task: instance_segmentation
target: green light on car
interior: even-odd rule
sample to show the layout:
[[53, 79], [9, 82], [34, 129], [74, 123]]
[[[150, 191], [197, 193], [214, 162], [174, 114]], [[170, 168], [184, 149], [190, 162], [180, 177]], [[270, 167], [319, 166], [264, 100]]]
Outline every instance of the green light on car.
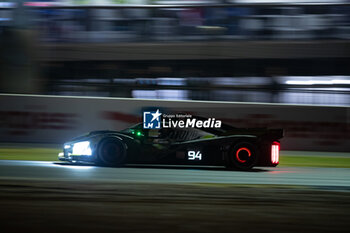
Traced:
[[143, 135], [142, 131], [132, 130], [131, 129], [131, 134], [138, 136], [138, 137], [143, 136]]

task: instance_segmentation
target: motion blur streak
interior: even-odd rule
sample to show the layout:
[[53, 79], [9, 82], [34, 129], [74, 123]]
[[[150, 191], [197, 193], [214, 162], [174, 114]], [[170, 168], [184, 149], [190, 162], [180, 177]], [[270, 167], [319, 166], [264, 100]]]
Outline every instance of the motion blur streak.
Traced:
[[[220, 1], [211, 0], [205, 1], [128, 1], [96, 1], [92, 4], [87, 1], [69, 1], [25, 2], [17, 4], [7, 3], [0, 4], [0, 58], [3, 62], [0, 68], [0, 92], [11, 93], [29, 93], [59, 95], [107, 96], [156, 99], [237, 101], [242, 102], [263, 102], [305, 104], [350, 105], [350, 67], [349, 62], [350, 40], [350, 6], [348, 2], [331, 0], [321, 1], [228, 1], [224, 4]], [[10, 58], [7, 54], [13, 54]]]
[[[121, 130], [141, 121], [142, 111], [149, 107], [218, 119], [237, 128], [283, 128], [285, 136], [281, 141], [284, 150], [309, 151], [326, 156], [305, 159], [302, 154], [289, 164], [326, 166], [334, 159], [329, 151], [349, 152], [350, 130], [350, 2], [346, 0], [60, 0], [35, 1], [12, 0], [0, 3], [0, 142], [12, 143], [12, 149], [1, 155], [8, 158], [45, 160], [52, 151], [59, 152], [52, 148], [43, 149], [50, 143], [56, 145], [94, 130]], [[62, 163], [0, 160], [0, 232], [33, 232], [38, 233], [75, 231], [87, 233], [106, 232], [179, 232], [200, 233], [243, 232], [247, 233], [266, 232], [346, 232], [350, 230], [349, 213], [350, 168], [302, 167], [256, 168], [249, 172], [227, 171], [221, 167], [210, 167], [130, 165], [118, 168]], [[279, 143], [264, 145], [268, 161], [279, 164]], [[85, 143], [73, 152], [86, 155], [96, 151]], [[241, 150], [242, 157], [236, 156], [243, 162], [247, 153]], [[31, 144], [21, 148], [18, 143]], [[342, 164], [345, 160], [337, 160], [336, 165]]]
[[32, 180], [38, 179], [55, 181], [62, 180], [75, 180], [101, 182], [128, 182], [175, 183], [205, 183], [238, 184], [272, 184], [295, 185], [301, 185], [343, 187], [350, 187], [350, 181], [348, 178], [350, 175], [350, 169], [342, 168], [303, 168], [285, 167], [253, 169], [253, 171], [249, 172], [228, 171], [221, 167], [201, 167], [181, 166], [131, 165], [121, 168], [111, 168], [95, 167], [79, 165], [69, 165], [62, 163], [20, 161], [0, 161], [0, 178], [5, 179], [27, 179]]

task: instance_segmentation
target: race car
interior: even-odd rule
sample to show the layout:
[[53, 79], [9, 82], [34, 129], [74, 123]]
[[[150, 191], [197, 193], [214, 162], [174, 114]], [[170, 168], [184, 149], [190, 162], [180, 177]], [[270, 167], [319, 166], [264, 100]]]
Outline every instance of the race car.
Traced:
[[75, 163], [79, 162], [90, 163], [105, 166], [122, 166], [126, 164], [156, 164], [179, 165], [199, 165], [224, 166], [229, 169], [242, 170], [248, 170], [256, 166], [267, 166], [274, 167], [278, 165], [280, 144], [278, 140], [283, 137], [283, 129], [251, 128], [236, 128], [232, 126], [224, 124], [218, 129], [210, 128], [176, 128], [144, 129], [142, 123], [140, 123], [121, 131], [113, 131], [109, 130], [99, 131], [94, 131], [82, 136], [80, 136], [64, 144], [63, 152], [59, 153], [59, 160]]

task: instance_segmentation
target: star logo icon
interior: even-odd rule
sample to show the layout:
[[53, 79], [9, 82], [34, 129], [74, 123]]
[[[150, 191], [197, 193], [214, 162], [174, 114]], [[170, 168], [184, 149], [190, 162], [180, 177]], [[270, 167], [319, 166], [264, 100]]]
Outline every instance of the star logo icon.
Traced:
[[151, 121], [152, 122], [155, 120], [159, 121], [159, 116], [161, 116], [161, 112], [160, 114], [159, 110], [158, 108], [156, 112], [151, 114], [153, 117]]
[[160, 129], [161, 127], [160, 117], [162, 114], [158, 108], [156, 111], [144, 111], [143, 114], [143, 128], [146, 129]]

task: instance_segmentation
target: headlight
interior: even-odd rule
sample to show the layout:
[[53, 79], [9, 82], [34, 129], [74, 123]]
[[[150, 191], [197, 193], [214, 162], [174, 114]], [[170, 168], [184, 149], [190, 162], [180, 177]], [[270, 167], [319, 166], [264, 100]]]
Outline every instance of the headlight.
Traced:
[[92, 152], [90, 146], [90, 142], [88, 141], [82, 141], [84, 142], [79, 142], [74, 144], [73, 146], [72, 153], [74, 155], [92, 155]]

